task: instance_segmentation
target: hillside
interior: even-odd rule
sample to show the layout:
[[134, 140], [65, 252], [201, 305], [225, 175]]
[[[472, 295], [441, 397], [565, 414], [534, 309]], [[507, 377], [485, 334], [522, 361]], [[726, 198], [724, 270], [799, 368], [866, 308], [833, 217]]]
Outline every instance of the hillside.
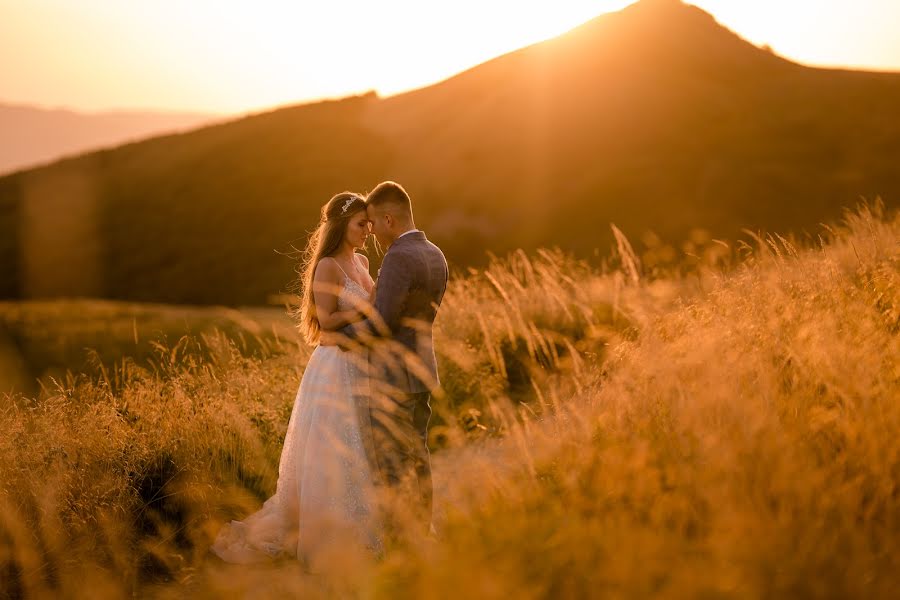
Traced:
[[585, 256], [610, 246], [608, 222], [615, 222], [633, 240], [650, 231], [675, 244], [700, 228], [699, 239], [739, 237], [743, 228], [809, 232], [864, 197], [882, 196], [890, 207], [900, 198], [900, 117], [900, 75], [806, 68], [757, 48], [725, 29], [703, 10], [671, 0], [644, 0], [617, 13], [603, 15], [558, 38], [499, 57], [433, 86], [385, 99], [370, 95], [285, 108], [182, 135], [163, 137], [0, 178], [0, 261], [10, 276], [0, 282], [0, 297], [98, 296], [126, 300], [257, 305], [288, 286], [294, 263], [278, 253], [303, 244], [305, 232], [314, 226], [320, 204], [343, 189], [365, 191], [387, 177], [403, 182], [413, 195], [419, 224], [458, 267], [485, 263], [487, 253], [551, 245]]
[[0, 131], [4, 132], [0, 140], [0, 173], [7, 173], [49, 162], [68, 156], [176, 131], [184, 131], [215, 120], [222, 120], [221, 116], [193, 113], [140, 112], [124, 111], [97, 113], [86, 113], [60, 109], [50, 109], [14, 104], [0, 104]]

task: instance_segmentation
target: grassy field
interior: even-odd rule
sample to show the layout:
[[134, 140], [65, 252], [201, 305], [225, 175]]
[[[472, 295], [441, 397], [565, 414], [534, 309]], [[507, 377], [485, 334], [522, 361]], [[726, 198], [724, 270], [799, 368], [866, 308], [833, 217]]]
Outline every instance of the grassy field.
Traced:
[[34, 395], [42, 388], [75, 373], [99, 374], [105, 369], [114, 369], [124, 356], [139, 366], [151, 367], [172, 352], [185, 352], [188, 346], [197, 351], [208, 352], [216, 337], [230, 340], [241, 355], [261, 357], [284, 351], [283, 346], [296, 346], [298, 339], [295, 328], [283, 309], [247, 308], [239, 310], [222, 307], [197, 307], [119, 302], [100, 300], [71, 299], [47, 301], [0, 302], [0, 392], [14, 391]]
[[309, 349], [284, 339], [255, 355], [236, 348], [225, 335], [182, 343], [143, 366], [131, 361], [55, 382], [35, 396], [11, 394], [0, 409], [0, 575], [5, 595], [208, 597], [352, 596], [375, 597], [673, 597], [890, 598], [900, 586], [900, 291], [900, 219], [864, 208], [836, 227], [823, 229], [820, 245], [805, 247], [776, 236], [728, 249], [680, 277], [648, 278], [622, 238], [617, 257], [602, 269], [554, 253], [516, 254], [453, 282], [436, 328], [445, 389], [432, 433], [439, 537], [435, 540], [404, 539], [379, 562], [365, 565], [337, 558], [317, 577], [306, 575], [291, 561], [247, 569], [214, 563], [205, 553], [222, 521], [252, 512], [274, 490], [280, 442]]

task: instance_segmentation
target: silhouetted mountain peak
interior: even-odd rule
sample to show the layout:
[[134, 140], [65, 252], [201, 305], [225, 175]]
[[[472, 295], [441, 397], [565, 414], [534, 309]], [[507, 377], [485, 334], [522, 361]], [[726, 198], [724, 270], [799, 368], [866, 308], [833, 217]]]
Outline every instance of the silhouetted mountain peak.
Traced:
[[601, 15], [563, 35], [545, 43], [551, 53], [561, 51], [567, 54], [593, 55], [619, 64], [632, 63], [643, 68], [662, 69], [679, 66], [722, 69], [738, 69], [785, 66], [792, 63], [755, 46], [721, 24], [707, 11], [679, 0], [641, 0], [617, 12]]
[[682, 0], [640, 0], [624, 8], [622, 12], [651, 12], [656, 13], [678, 11], [684, 12], [697, 8], [693, 6], [685, 4]]
[[626, 23], [637, 24], [648, 26], [662, 24], [671, 28], [675, 28], [689, 24], [714, 28], [723, 28], [716, 21], [713, 15], [694, 5], [686, 3], [680, 0], [640, 0], [616, 12], [599, 16], [617, 18]]

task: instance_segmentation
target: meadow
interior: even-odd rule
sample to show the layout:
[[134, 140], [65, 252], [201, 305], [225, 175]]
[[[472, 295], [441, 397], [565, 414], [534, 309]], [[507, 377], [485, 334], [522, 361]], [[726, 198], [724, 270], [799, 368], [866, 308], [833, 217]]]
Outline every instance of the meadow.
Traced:
[[146, 359], [99, 359], [85, 372], [51, 377], [37, 394], [8, 393], [0, 410], [0, 597], [243, 597], [447, 597], [524, 598], [567, 597], [890, 598], [900, 587], [900, 259], [900, 220], [877, 205], [850, 212], [840, 224], [824, 226], [815, 242], [762, 234], [736, 246], [709, 240], [696, 244], [682, 264], [667, 270], [651, 269], [651, 251], [638, 256], [620, 233], [615, 255], [600, 263], [584, 262], [553, 250], [513, 254], [453, 280], [435, 330], [444, 385], [431, 431], [437, 503], [435, 539], [402, 538], [380, 561], [369, 563], [336, 557], [314, 577], [289, 560], [251, 568], [219, 564], [206, 551], [221, 523], [248, 514], [274, 491], [281, 438], [310, 349], [284, 334], [269, 336], [249, 350], [225, 332], [155, 344]]
[[74, 298], [70, 299], [17, 302], [0, 302], [0, 392], [14, 391], [32, 395], [75, 373], [101, 375], [105, 367], [113, 367], [125, 358], [141, 366], [152, 367], [157, 359], [173, 351], [177, 353], [189, 345], [194, 352], [206, 353], [212, 345], [208, 340], [221, 337], [230, 341], [243, 356], [268, 356], [272, 349], [297, 338], [293, 324], [284, 310], [270, 307], [241, 308], [185, 306]]

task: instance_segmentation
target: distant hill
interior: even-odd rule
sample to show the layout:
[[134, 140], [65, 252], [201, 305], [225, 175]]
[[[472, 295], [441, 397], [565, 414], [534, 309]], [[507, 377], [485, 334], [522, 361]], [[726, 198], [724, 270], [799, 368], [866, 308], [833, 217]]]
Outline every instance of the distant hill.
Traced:
[[134, 112], [121, 111], [101, 113], [85, 113], [62, 109], [51, 109], [22, 105], [0, 104], [0, 130], [3, 134], [0, 138], [0, 174], [57, 160], [63, 157], [109, 146], [114, 146], [148, 137], [194, 128], [200, 124], [222, 119], [221, 116], [200, 113]]
[[284, 288], [292, 276], [292, 262], [274, 252], [302, 244], [324, 201], [342, 189], [365, 191], [386, 177], [401, 181], [413, 195], [418, 223], [458, 267], [482, 262], [486, 253], [554, 244], [582, 255], [608, 246], [610, 221], [633, 237], [651, 229], [667, 239], [682, 239], [692, 228], [704, 228], [717, 237], [736, 237], [744, 227], [786, 230], [816, 229], [818, 222], [839, 217], [841, 208], [881, 194], [890, 207], [900, 199], [900, 75], [810, 68], [792, 63], [743, 41], [698, 8], [672, 0], [644, 0], [617, 13], [601, 16], [562, 36], [504, 55], [436, 85], [385, 99], [370, 95], [285, 108], [180, 135], [162, 137], [0, 178], [0, 261], [11, 275], [0, 283], [2, 297], [98, 296], [132, 300], [199, 303], [253, 304]]

